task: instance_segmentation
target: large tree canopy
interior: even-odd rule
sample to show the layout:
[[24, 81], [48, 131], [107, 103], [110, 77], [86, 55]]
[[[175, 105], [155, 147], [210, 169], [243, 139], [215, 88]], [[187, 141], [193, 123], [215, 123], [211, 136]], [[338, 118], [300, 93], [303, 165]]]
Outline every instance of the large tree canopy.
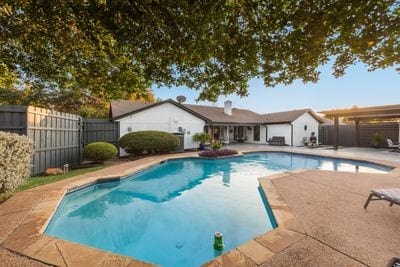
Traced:
[[0, 5], [0, 88], [28, 88], [35, 93], [54, 92], [68, 96], [68, 91], [75, 95], [88, 94], [105, 99], [119, 98], [126, 94], [143, 94], [150, 85], [184, 85], [199, 91], [199, 99], [216, 100], [219, 95], [235, 93], [241, 96], [247, 95], [247, 85], [249, 80], [255, 77], [262, 78], [266, 86], [292, 83], [296, 78], [308, 82], [316, 82], [319, 76], [318, 67], [333, 57], [335, 61], [333, 72], [335, 76], [343, 75], [348, 66], [358, 61], [365, 63], [371, 70], [400, 65], [400, 2], [385, 0], [360, 1], [328, 0], [249, 1], [243, 0], [184, 1], [128, 0], [35, 0], [3, 0]]

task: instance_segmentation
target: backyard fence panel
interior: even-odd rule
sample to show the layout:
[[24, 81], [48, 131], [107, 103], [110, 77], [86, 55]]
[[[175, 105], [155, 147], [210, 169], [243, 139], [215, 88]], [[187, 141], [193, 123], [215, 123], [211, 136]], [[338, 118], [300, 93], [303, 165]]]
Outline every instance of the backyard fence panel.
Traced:
[[15, 133], [22, 135], [22, 134], [26, 134], [27, 128], [26, 123], [27, 125], [27, 119], [26, 114], [27, 108], [26, 106], [4, 105], [0, 107], [0, 131], [4, 131], [8, 132]]
[[82, 159], [82, 145], [98, 141], [102, 141], [112, 143], [118, 147], [119, 131], [119, 123], [110, 121], [106, 119], [85, 119], [83, 124], [82, 118], [76, 115], [40, 108], [30, 106], [4, 105], [0, 107], [0, 131], [6, 131], [29, 136], [34, 141], [34, 154], [32, 157], [32, 165], [31, 174], [38, 174], [44, 172], [47, 168], [58, 167], [62, 168], [64, 164], [68, 164], [72, 166], [79, 164]]
[[339, 145], [342, 146], [354, 146], [356, 145], [355, 134], [355, 126], [353, 125], [343, 125], [340, 127], [339, 138]]
[[111, 121], [107, 119], [83, 119], [83, 144], [86, 145], [93, 142], [106, 142], [114, 144], [118, 147], [119, 133], [119, 123]]
[[370, 147], [372, 143], [372, 138], [375, 133], [377, 133], [382, 137], [384, 144], [382, 145], [387, 146], [386, 141], [386, 139], [390, 139], [394, 142], [398, 142], [399, 140], [399, 123], [387, 123], [383, 124], [382, 123], [378, 124], [360, 124], [360, 146], [365, 147]]
[[[339, 145], [342, 146], [355, 146], [356, 142], [355, 137], [355, 129], [354, 125], [339, 125]], [[324, 145], [334, 145], [335, 143], [335, 135], [334, 126], [332, 125], [320, 125], [319, 130], [319, 142], [323, 144]]]
[[43, 172], [50, 167], [57, 167], [61, 168], [64, 164], [68, 164], [72, 166], [80, 164], [81, 158], [81, 142], [80, 138], [81, 134], [81, 119], [79, 116], [36, 107], [28, 107], [27, 112], [27, 135], [34, 140], [34, 154], [32, 162], [32, 174], [38, 174]]
[[[395, 142], [399, 142], [399, 131], [400, 131], [398, 123], [376, 123], [372, 124], [359, 124], [359, 135], [359, 147], [372, 147], [372, 138], [375, 133], [379, 133], [379, 135], [383, 138], [384, 142], [383, 146], [386, 146], [386, 139], [388, 138]], [[339, 125], [339, 146], [356, 146], [355, 133], [355, 125]], [[320, 125], [319, 130], [319, 142], [325, 145], [335, 145], [335, 133], [333, 125]]]

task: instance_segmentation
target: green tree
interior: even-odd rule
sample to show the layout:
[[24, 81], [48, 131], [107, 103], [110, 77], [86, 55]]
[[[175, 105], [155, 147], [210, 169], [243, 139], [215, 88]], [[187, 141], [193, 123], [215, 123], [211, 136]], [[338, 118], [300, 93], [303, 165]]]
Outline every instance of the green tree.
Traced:
[[120, 0], [116, 1], [96, 0], [87, 1], [73, 0], [66, 1], [58, 0], [3, 0], [0, 5], [0, 85], [14, 83], [19, 90], [30, 87], [34, 95], [55, 92], [68, 97], [70, 92], [79, 99], [80, 94], [107, 100], [120, 98], [125, 93], [140, 95], [151, 85], [184, 85], [199, 91], [199, 99], [216, 100], [219, 95], [235, 93], [241, 96], [247, 95], [248, 81], [255, 77], [262, 78], [266, 86], [291, 83], [297, 79], [307, 82], [317, 82], [319, 77], [318, 67], [334, 57], [333, 73], [337, 77], [343, 75], [348, 66], [360, 60], [372, 70], [400, 65], [400, 2], [395, 0], [357, 1], [300, 0], [278, 1], [237, 0], [189, 1]]

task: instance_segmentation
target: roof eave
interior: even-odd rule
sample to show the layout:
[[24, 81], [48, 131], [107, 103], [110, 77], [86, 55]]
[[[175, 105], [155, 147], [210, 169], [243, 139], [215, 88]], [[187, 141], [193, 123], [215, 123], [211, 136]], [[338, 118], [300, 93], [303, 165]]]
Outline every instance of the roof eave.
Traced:
[[265, 122], [229, 122], [215, 121], [211, 121], [208, 123], [214, 124], [215, 126], [215, 124], [232, 125], [261, 125], [265, 124]]
[[168, 103], [172, 104], [182, 109], [199, 118], [205, 121], [205, 122], [209, 122], [210, 120], [207, 118], [201, 115], [179, 103], [171, 99], [169, 99], [162, 101], [153, 103], [149, 105], [143, 107], [124, 114], [119, 115], [111, 119], [114, 120], [118, 120], [123, 118], [140, 112], [163, 104]]
[[294, 121], [281, 121], [277, 122], [269, 122], [263, 123], [267, 125], [282, 124], [290, 124]]

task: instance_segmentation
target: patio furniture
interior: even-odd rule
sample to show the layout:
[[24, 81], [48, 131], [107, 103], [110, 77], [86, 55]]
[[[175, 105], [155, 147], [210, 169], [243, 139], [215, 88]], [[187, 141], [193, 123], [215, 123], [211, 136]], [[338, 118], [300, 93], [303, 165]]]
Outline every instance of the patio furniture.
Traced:
[[387, 267], [400, 267], [400, 258], [396, 257], [393, 257], [388, 264]]
[[221, 142], [223, 145], [229, 145], [229, 138], [226, 138], [226, 137], [222, 139]]
[[390, 189], [375, 189], [371, 190], [371, 192], [364, 206], [364, 209], [367, 209], [368, 206], [370, 201], [379, 200], [385, 200], [389, 202], [390, 202], [389, 206], [393, 206], [393, 204], [395, 204], [400, 205], [400, 188], [392, 188]]
[[390, 151], [395, 152], [400, 152], [400, 144], [394, 144], [392, 140], [390, 139], [386, 139], [388, 147], [388, 148], [392, 148], [392, 150]]
[[281, 136], [274, 136], [268, 140], [269, 145], [273, 145], [284, 146], [285, 144], [285, 137]]
[[247, 141], [247, 136], [243, 136], [245, 137], [237, 137], [236, 136], [235, 141], [242, 143], [246, 141]]
[[302, 139], [302, 143], [305, 147], [306, 145], [307, 147], [308, 143], [307, 137], [303, 137]]

